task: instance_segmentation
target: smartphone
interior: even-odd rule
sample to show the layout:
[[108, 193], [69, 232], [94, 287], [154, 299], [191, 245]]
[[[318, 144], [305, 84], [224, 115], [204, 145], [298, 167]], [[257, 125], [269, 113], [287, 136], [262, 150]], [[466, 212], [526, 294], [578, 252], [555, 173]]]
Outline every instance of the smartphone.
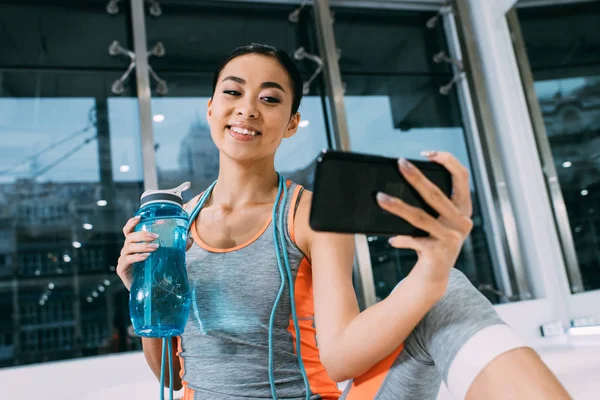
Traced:
[[[404, 178], [399, 169], [397, 159], [356, 153], [325, 150], [317, 157], [312, 202], [309, 222], [312, 230], [342, 233], [356, 233], [381, 236], [408, 235], [413, 236], [428, 236], [428, 233], [414, 227], [405, 220], [382, 209], [376, 201], [376, 193], [382, 192], [399, 198], [411, 205], [422, 209], [435, 218], [439, 215]], [[445, 195], [450, 197], [452, 190], [452, 176], [442, 165], [428, 161], [410, 160], [427, 178], [440, 188]]]

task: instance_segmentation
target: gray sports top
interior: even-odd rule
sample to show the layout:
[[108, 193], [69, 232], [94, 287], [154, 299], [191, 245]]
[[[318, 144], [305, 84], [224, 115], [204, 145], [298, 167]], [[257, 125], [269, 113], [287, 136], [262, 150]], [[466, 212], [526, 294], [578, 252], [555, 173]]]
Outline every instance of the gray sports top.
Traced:
[[[187, 270], [193, 295], [190, 317], [180, 341], [179, 353], [185, 390], [185, 400], [272, 399], [268, 373], [269, 350], [268, 345], [269, 323], [272, 310], [281, 282], [273, 235], [273, 221], [270, 220], [253, 239], [232, 249], [215, 249], [203, 243], [196, 232], [196, 224], [192, 225], [190, 233], [194, 238], [194, 244], [187, 253]], [[296, 311], [301, 331], [301, 351], [311, 387], [312, 399], [337, 399], [340, 394], [335, 384], [328, 376], [319, 360], [314, 327], [311, 266], [293, 240], [293, 217], [302, 189], [298, 184], [288, 182], [289, 191], [282, 225], [277, 221], [279, 230], [284, 229], [290, 266], [295, 284]], [[295, 350], [295, 332], [292, 319], [289, 288], [287, 284], [274, 318], [273, 343], [274, 379], [279, 399], [305, 399], [305, 387]], [[198, 197], [189, 202], [185, 209], [190, 213], [198, 201]]]

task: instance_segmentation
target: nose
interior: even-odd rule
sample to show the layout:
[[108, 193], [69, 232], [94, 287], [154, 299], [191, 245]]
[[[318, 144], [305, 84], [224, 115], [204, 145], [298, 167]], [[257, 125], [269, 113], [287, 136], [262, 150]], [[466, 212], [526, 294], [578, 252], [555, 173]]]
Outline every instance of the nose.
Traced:
[[259, 117], [259, 113], [257, 108], [252, 100], [248, 99], [248, 100], [240, 102], [236, 110], [236, 114], [241, 117], [244, 117], [250, 119], [255, 119]]

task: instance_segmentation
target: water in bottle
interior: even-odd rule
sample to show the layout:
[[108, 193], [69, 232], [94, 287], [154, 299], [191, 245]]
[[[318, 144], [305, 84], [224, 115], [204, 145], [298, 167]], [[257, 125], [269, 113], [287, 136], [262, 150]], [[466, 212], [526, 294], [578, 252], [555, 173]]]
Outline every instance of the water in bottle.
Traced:
[[189, 181], [174, 189], [145, 191], [141, 198], [141, 206], [136, 215], [141, 217], [135, 231], [145, 231], [157, 234], [158, 238], [153, 242], [160, 246], [144, 261], [133, 265], [133, 281], [130, 292], [129, 305], [131, 318], [135, 335], [147, 337], [169, 337], [181, 335], [188, 320], [191, 297], [185, 262], [189, 217], [183, 207], [182, 192], [190, 187]]

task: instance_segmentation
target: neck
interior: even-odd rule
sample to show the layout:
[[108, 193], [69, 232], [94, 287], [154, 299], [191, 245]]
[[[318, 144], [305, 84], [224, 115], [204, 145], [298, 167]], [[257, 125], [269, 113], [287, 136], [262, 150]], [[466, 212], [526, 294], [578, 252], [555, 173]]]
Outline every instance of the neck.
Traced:
[[277, 173], [274, 166], [274, 157], [270, 157], [260, 160], [254, 160], [247, 162], [240, 162], [229, 157], [221, 152], [220, 155], [218, 179], [211, 196], [209, 203], [231, 208], [236, 208], [251, 203], [273, 202], [276, 195], [278, 186], [278, 180]]

